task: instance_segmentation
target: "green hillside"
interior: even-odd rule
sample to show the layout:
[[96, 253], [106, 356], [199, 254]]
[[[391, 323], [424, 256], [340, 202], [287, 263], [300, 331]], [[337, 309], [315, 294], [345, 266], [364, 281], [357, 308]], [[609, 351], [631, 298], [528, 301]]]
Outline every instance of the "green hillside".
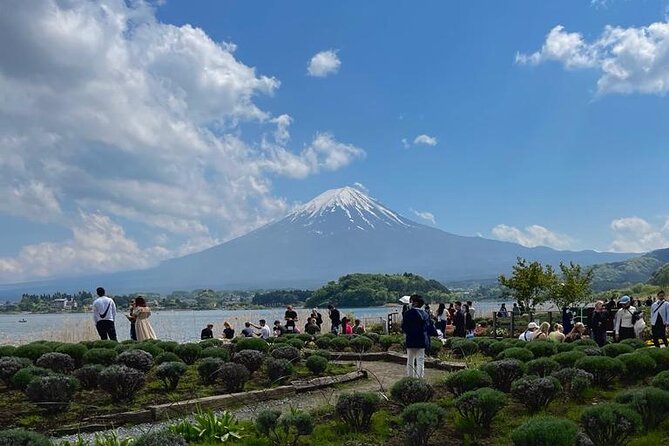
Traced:
[[[597, 291], [619, 288], [642, 282], [649, 282], [660, 269], [665, 270], [665, 276], [669, 275], [669, 268], [666, 263], [669, 263], [669, 248], [655, 251], [620, 262], [607, 263], [593, 266], [594, 275], [593, 284], [593, 289]], [[660, 281], [660, 276], [656, 279]]]
[[306, 305], [310, 307], [324, 306], [328, 304], [345, 307], [356, 307], [382, 305], [389, 302], [397, 302], [398, 298], [406, 294], [419, 293], [425, 296], [428, 301], [436, 301], [448, 295], [449, 291], [443, 284], [434, 280], [428, 280], [415, 274], [405, 273], [400, 275], [376, 274], [352, 274], [341, 277], [336, 282], [332, 281], [323, 287], [315, 291], [311, 297], [307, 300]]

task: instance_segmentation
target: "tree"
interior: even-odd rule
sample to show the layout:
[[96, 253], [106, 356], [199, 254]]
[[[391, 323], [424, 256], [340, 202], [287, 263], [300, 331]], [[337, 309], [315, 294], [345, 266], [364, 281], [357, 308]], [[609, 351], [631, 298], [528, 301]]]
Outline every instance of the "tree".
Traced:
[[557, 280], [554, 270], [550, 265], [544, 266], [537, 261], [529, 263], [523, 258], [518, 257], [516, 265], [513, 266], [513, 271], [510, 278], [500, 274], [498, 281], [500, 285], [509, 289], [511, 295], [522, 308], [530, 309], [546, 301], [548, 297], [548, 291], [551, 290]]
[[561, 280], [554, 283], [551, 290], [551, 299], [559, 308], [570, 307], [580, 303], [585, 303], [592, 292], [591, 285], [593, 278], [593, 270], [590, 268], [585, 270], [578, 264], [571, 262], [568, 265], [562, 262], [560, 264], [561, 276]]

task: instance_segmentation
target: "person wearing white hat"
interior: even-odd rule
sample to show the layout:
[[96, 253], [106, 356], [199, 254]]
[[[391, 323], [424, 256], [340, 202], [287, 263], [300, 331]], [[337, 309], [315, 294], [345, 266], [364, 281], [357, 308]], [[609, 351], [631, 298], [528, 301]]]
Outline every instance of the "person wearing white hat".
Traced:
[[621, 307], [617, 312], [614, 319], [614, 336], [617, 342], [626, 339], [635, 338], [635, 334], [634, 327], [637, 317], [635, 316], [636, 308], [631, 305], [631, 300], [629, 296], [625, 295], [620, 299], [619, 304]]
[[407, 295], [400, 297], [399, 302], [403, 304], [402, 310], [402, 314], [403, 314], [410, 309], [410, 296]]
[[522, 341], [524, 341], [528, 342], [532, 340], [536, 331], [539, 329], [539, 325], [534, 322], [530, 322], [528, 325], [527, 330], [520, 334], [518, 339]]

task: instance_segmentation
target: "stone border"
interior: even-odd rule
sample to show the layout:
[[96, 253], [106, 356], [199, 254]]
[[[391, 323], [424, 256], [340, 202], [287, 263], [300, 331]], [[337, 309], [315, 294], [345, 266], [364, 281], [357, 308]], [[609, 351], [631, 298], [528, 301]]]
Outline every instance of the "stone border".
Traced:
[[93, 432], [117, 427], [127, 424], [137, 424], [154, 422], [191, 414], [199, 409], [221, 410], [241, 403], [258, 402], [281, 398], [294, 394], [354, 381], [360, 379], [367, 378], [367, 372], [362, 369], [342, 375], [326, 376], [311, 379], [292, 381], [290, 385], [281, 386], [275, 388], [212, 396], [158, 405], [149, 406], [143, 410], [98, 416], [83, 420], [85, 424], [71, 425], [55, 430], [49, 433], [53, 436], [73, 435], [82, 432]]

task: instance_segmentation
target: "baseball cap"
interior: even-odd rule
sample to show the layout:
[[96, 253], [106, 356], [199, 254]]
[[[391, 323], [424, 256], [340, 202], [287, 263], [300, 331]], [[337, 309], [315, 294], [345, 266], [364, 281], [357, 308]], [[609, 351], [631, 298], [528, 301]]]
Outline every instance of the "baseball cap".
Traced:
[[532, 329], [538, 329], [539, 327], [539, 325], [534, 322], [530, 322], [527, 328], [531, 330]]
[[630, 297], [626, 295], [621, 298], [619, 303], [622, 304], [626, 304], [630, 303]]

